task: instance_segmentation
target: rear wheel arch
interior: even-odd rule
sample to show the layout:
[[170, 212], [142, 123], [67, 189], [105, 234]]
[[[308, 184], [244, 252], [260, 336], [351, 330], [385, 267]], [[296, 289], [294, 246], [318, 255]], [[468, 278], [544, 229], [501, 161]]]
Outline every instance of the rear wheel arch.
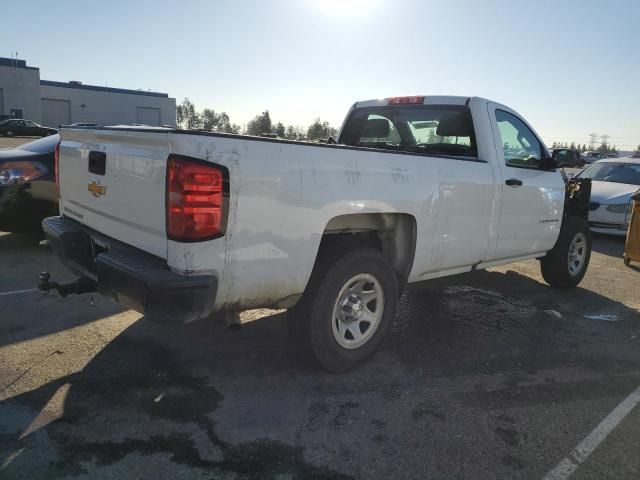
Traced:
[[367, 245], [358, 245], [349, 250], [325, 251], [318, 259], [305, 293], [297, 304], [287, 312], [287, 322], [293, 346], [302, 360], [322, 366], [332, 372], [344, 372], [352, 369], [374, 353], [384, 340], [394, 319], [398, 297], [398, 286], [392, 267], [379, 250]]
[[350, 214], [333, 217], [325, 227], [314, 266], [314, 271], [317, 267], [319, 260], [326, 255], [338, 254], [346, 249], [352, 249], [362, 246], [368, 246], [380, 251], [391, 266], [396, 275], [396, 279], [401, 293], [406, 284], [414, 261], [416, 244], [416, 220], [414, 216], [406, 213], [366, 213], [364, 214]]

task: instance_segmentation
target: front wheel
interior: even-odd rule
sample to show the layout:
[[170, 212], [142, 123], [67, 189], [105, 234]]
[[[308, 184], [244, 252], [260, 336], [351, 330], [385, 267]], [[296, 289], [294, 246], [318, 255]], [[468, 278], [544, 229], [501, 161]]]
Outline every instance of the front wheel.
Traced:
[[366, 247], [359, 247], [354, 251], [346, 251], [338, 255], [325, 255], [319, 259], [304, 295], [296, 307], [287, 313], [288, 324], [297, 348], [302, 355], [317, 362], [329, 371], [342, 372], [350, 370], [374, 353], [382, 342], [395, 316], [398, 287], [394, 271], [379, 251]]
[[590, 259], [592, 242], [588, 222], [580, 217], [571, 217], [563, 229], [555, 246], [546, 256], [541, 259], [541, 270], [544, 280], [553, 287], [560, 288], [571, 288], [578, 285], [586, 273]]

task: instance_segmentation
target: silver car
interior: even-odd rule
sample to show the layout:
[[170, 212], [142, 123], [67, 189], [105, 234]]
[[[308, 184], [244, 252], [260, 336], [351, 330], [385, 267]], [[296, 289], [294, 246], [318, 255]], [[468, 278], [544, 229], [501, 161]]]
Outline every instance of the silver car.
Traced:
[[589, 222], [592, 232], [626, 236], [631, 209], [631, 196], [640, 189], [640, 158], [607, 158], [592, 164], [576, 175], [576, 178], [590, 178], [592, 182], [592, 187], [589, 217]]

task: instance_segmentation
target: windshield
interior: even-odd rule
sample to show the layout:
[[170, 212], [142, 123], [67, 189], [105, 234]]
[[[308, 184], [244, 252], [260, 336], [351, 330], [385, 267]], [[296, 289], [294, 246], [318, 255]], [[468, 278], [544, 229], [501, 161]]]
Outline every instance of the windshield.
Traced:
[[18, 147], [16, 149], [24, 150], [36, 153], [44, 153], [53, 152], [56, 144], [60, 141], [59, 135], [52, 135], [25, 144]]
[[576, 176], [578, 178], [587, 178], [592, 180], [608, 182], [629, 184], [636, 185], [640, 185], [640, 163], [599, 162], [593, 164]]
[[477, 157], [477, 151], [474, 130], [470, 112], [467, 106], [441, 106], [408, 105], [404, 106], [382, 106], [359, 108], [353, 111], [346, 123], [339, 142], [348, 145], [418, 153]]

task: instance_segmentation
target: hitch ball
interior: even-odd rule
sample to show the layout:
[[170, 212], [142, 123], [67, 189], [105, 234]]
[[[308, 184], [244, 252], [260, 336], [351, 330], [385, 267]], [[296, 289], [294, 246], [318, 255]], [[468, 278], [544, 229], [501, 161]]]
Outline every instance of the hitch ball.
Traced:
[[49, 283], [50, 277], [50, 273], [47, 271], [42, 271], [39, 276], [39, 280], [38, 289], [44, 292], [48, 292], [51, 288], [51, 284]]

